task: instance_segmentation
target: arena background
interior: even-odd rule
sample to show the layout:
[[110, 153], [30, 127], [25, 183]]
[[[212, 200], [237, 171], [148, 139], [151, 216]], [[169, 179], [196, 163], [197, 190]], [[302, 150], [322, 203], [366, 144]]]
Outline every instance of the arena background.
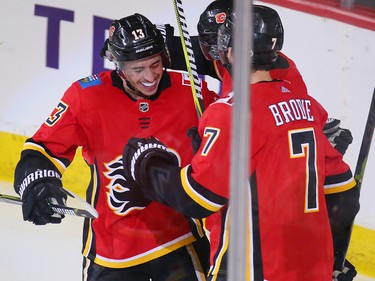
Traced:
[[[24, 140], [33, 134], [51, 112], [67, 87], [74, 81], [106, 68], [113, 68], [99, 57], [99, 52], [106, 35], [106, 28], [113, 18], [119, 18], [137, 12], [144, 14], [156, 23], [169, 23], [176, 27], [176, 22], [172, 1], [166, 0], [89, 1], [55, 0], [34, 1], [2, 0], [0, 35], [0, 71], [2, 89], [0, 95], [0, 193], [14, 194], [12, 187], [13, 174]], [[332, 10], [319, 6], [303, 8], [299, 5], [289, 5], [277, 6], [269, 3], [276, 2], [280, 4], [287, 2], [301, 3], [310, 1], [281, 1], [253, 2], [272, 6], [279, 12], [285, 27], [284, 53], [294, 59], [307, 84], [310, 94], [320, 101], [332, 117], [340, 119], [343, 127], [350, 129], [355, 139], [344, 157], [354, 171], [374, 86], [375, 42], [375, 11], [365, 25], [357, 24], [365, 19], [346, 10], [337, 17], [332, 17]], [[1, 280], [80, 280], [81, 257], [80, 253], [81, 219], [69, 217], [60, 225], [39, 227], [23, 222], [20, 207], [0, 202], [0, 260]], [[375, 280], [375, 218], [375, 147], [371, 148], [361, 193], [361, 209], [357, 217], [348, 257], [356, 266], [361, 276], [355, 280]], [[83, 196], [88, 180], [88, 170], [78, 150], [76, 159], [64, 174], [64, 185], [69, 189]], [[196, 25], [199, 15], [211, 0], [189, 0], [183, 2], [190, 34], [196, 36]], [[218, 83], [207, 77], [210, 88], [219, 90]]]

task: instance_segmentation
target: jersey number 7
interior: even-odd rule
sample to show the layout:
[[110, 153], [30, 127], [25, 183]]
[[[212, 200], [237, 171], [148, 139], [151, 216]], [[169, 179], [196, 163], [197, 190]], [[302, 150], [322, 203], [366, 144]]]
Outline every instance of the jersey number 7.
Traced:
[[318, 181], [316, 163], [316, 143], [315, 134], [313, 128], [305, 128], [303, 129], [293, 130], [289, 131], [289, 144], [290, 158], [299, 158], [303, 157], [306, 158], [306, 162], [305, 201], [305, 213], [315, 212], [319, 211], [318, 198]]

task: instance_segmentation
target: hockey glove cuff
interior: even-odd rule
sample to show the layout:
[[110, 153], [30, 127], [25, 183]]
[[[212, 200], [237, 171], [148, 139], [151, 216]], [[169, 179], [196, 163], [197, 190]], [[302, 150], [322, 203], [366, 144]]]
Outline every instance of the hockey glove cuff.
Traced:
[[333, 147], [337, 150], [343, 155], [344, 155], [347, 149], [352, 142], [353, 140], [352, 134], [351, 134], [350, 130], [346, 129], [340, 128], [341, 121], [337, 119], [332, 118], [328, 118], [328, 119], [323, 129], [323, 132], [326, 136]]
[[149, 138], [133, 138], [129, 139], [128, 144], [124, 147], [123, 160], [126, 180], [131, 179], [141, 186], [146, 186], [149, 184], [148, 180], [148, 176], [149, 172], [147, 167], [153, 163], [160, 163], [160, 161], [164, 161], [164, 163], [172, 164], [178, 166], [179, 166], [179, 161], [176, 155], [169, 150], [164, 144], [154, 137]]

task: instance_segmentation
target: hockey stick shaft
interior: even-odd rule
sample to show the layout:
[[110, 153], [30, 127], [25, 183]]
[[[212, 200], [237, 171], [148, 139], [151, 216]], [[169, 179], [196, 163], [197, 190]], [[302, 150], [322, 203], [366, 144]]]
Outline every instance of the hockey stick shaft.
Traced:
[[173, 0], [174, 7], [182, 46], [186, 64], [190, 80], [192, 91], [194, 101], [198, 116], [198, 120], [200, 118], [204, 109], [203, 97], [201, 91], [200, 80], [196, 68], [196, 64], [191, 41], [187, 25], [184, 11], [183, 7], [182, 0]]
[[362, 185], [362, 182], [367, 162], [368, 157], [373, 136], [375, 124], [375, 87], [374, 90], [367, 120], [361, 145], [357, 162], [354, 177], [357, 183], [358, 188], [360, 189]]
[[[375, 124], [375, 87], [374, 89], [367, 119], [361, 145], [355, 171], [354, 177], [356, 181], [359, 191], [361, 188], [365, 170], [370, 149], [374, 132]], [[346, 248], [343, 254], [342, 260], [340, 260], [340, 263], [344, 264], [349, 246], [352, 232], [354, 224], [354, 221], [353, 221], [348, 235], [346, 244]]]
[[[71, 197], [76, 199], [82, 203], [85, 207], [85, 209], [76, 208], [70, 207], [64, 205], [52, 204], [50, 202], [50, 207], [57, 213], [67, 215], [89, 218], [93, 219], [98, 217], [98, 213], [97, 212], [93, 207], [71, 192], [70, 192], [65, 189], [61, 188], [61, 190]], [[11, 203], [11, 204], [22, 205], [23, 203], [22, 199], [20, 198], [21, 197], [4, 194], [0, 194], [0, 202]]]

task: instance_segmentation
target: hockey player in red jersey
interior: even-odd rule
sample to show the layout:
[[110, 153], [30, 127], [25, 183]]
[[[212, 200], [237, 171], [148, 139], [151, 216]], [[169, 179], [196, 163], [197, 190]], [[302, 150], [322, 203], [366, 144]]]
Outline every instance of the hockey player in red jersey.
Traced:
[[[198, 38], [192, 37], [192, 44], [196, 58], [196, 63], [198, 70], [201, 74], [209, 75], [222, 81], [222, 96], [224, 96], [232, 90], [232, 80], [229, 73], [224, 65], [220, 61], [217, 43], [217, 31], [223, 23], [228, 15], [233, 11], [233, 0], [216, 0], [211, 2], [201, 14], [197, 26], [198, 34]], [[278, 55], [276, 60], [273, 64], [270, 73], [272, 78], [290, 81], [294, 84], [306, 89], [304, 81], [294, 61], [287, 56], [282, 51], [278, 51]], [[353, 138], [349, 130], [340, 127], [340, 120], [333, 118], [328, 118], [323, 131], [330, 142], [341, 154], [345, 154], [348, 147], [352, 142]], [[341, 275], [345, 274], [347, 278], [342, 281], [349, 281], [356, 275], [356, 271], [353, 265], [346, 261], [343, 270], [341, 270], [341, 259], [336, 259], [337, 262], [334, 269], [335, 275], [339, 274]], [[184, 55], [175, 51], [180, 49], [176, 46], [181, 40], [170, 40], [174, 31], [167, 28], [165, 33], [167, 34], [167, 41], [170, 45], [174, 44], [172, 57], [174, 57], [172, 67], [178, 68], [182, 66], [176, 62]], [[336, 234], [335, 245], [335, 256], [340, 255], [341, 250], [336, 250], [346, 246], [341, 244], [346, 238], [339, 238]], [[326, 198], [330, 213], [335, 212], [335, 203], [338, 199], [331, 200], [332, 195], [327, 195]], [[193, 146], [198, 147], [200, 138], [194, 135], [197, 131], [191, 130], [193, 137]], [[331, 223], [335, 225], [341, 222], [336, 222], [332, 218]], [[357, 197], [353, 197], [353, 203], [356, 203]], [[350, 226], [348, 226], [347, 233], [350, 233]]]
[[[179, 154], [180, 165], [187, 165], [193, 157], [189, 138], [186, 133], [189, 128], [199, 125], [188, 74], [168, 70], [170, 57], [162, 36], [153, 24], [145, 17], [138, 13], [113, 22], [109, 30], [109, 56], [116, 66], [116, 70], [103, 72], [74, 82], [66, 91], [55, 109], [34, 135], [26, 141], [20, 160], [16, 168], [14, 188], [22, 198], [24, 219], [38, 225], [61, 222], [62, 217], [57, 217], [48, 204], [55, 200], [63, 204], [66, 196], [57, 187], [62, 186], [61, 177], [73, 159], [77, 148], [82, 146], [82, 153], [91, 170], [91, 180], [86, 193], [88, 202], [95, 207], [100, 217], [94, 220], [85, 219], [83, 233], [83, 280], [113, 280], [162, 281], [171, 280], [182, 281], [205, 280], [204, 264], [197, 260], [197, 256], [208, 262], [208, 244], [200, 220], [189, 219], [171, 208], [145, 198], [137, 185], [124, 179], [122, 160], [123, 147], [131, 136], [145, 137], [156, 136]], [[201, 83], [205, 107], [217, 99], [217, 95], [208, 89], [206, 83]], [[50, 177], [37, 177], [39, 170], [53, 171]], [[21, 185], [25, 178], [32, 179], [27, 184]]]
[[[332, 231], [341, 231], [352, 222], [358, 210], [358, 190], [349, 167], [342, 159], [342, 155], [330, 145], [322, 130], [327, 119], [327, 113], [315, 99], [307, 95], [306, 89], [299, 84], [283, 80], [272, 79], [270, 70], [282, 46], [283, 28], [277, 12], [265, 6], [254, 6], [254, 43], [251, 82], [251, 150], [249, 172], [253, 211], [252, 215], [253, 263], [249, 264], [250, 272], [254, 272], [254, 280], [291, 281], [303, 280], [310, 281], [332, 281], [333, 253], [330, 218], [338, 223]], [[143, 139], [133, 138], [125, 148], [123, 158], [126, 177], [139, 183], [147, 198], [162, 202], [189, 216], [200, 218], [205, 217], [216, 218], [210, 236], [216, 243], [211, 249], [211, 267], [209, 280], [226, 280], [228, 235], [227, 218], [227, 206], [229, 195], [229, 174], [222, 171], [229, 171], [230, 161], [231, 122], [233, 93], [209, 106], [203, 115], [198, 128], [202, 143], [191, 164], [179, 167], [175, 154], [156, 138]], [[224, 64], [229, 66], [233, 60], [231, 41], [233, 19], [229, 19], [220, 29], [218, 42]], [[326, 200], [329, 196], [340, 199], [335, 205], [339, 211], [328, 216]], [[333, 197], [337, 192], [341, 193], [339, 197]]]
[[[225, 20], [228, 14], [230, 14], [233, 8], [233, 0], [213, 0], [205, 9], [200, 16], [197, 26], [198, 36], [191, 36], [190, 40], [192, 46], [198, 73], [202, 75], [207, 75], [217, 79], [222, 82], [221, 95], [224, 96], [232, 90], [232, 80], [230, 74], [220, 61], [217, 46], [217, 30]], [[170, 51], [171, 61], [171, 69], [180, 70], [187, 70], [185, 62], [183, 50], [180, 37], [174, 35], [174, 28], [169, 24], [162, 24], [156, 26], [162, 33]], [[293, 81], [294, 84], [298, 83], [302, 87], [306, 87], [303, 79], [294, 61], [284, 54], [283, 52], [279, 51], [277, 60], [273, 65], [270, 71], [272, 78]], [[351, 132], [347, 129], [339, 127], [341, 123], [339, 119], [330, 118], [323, 130], [331, 143], [340, 153], [344, 154], [351, 143], [353, 139]], [[108, 48], [108, 39], [104, 45], [100, 55], [105, 58]], [[190, 130], [193, 136], [196, 130]]]
[[[233, 8], [233, 0], [215, 0], [210, 3], [201, 14], [197, 26], [198, 36], [191, 36], [191, 43], [195, 58], [198, 73], [202, 75], [207, 75], [221, 81], [221, 95], [224, 96], [232, 90], [232, 80], [229, 73], [225, 67], [220, 61], [218, 52], [217, 41], [217, 31]], [[294, 84], [298, 83], [302, 87], [306, 87], [305, 83], [294, 61], [279, 50], [277, 59], [270, 72], [272, 78], [293, 81]], [[178, 70], [186, 70], [183, 50], [180, 37], [174, 35], [174, 28], [168, 24], [157, 25], [157, 29], [161, 30], [163, 35], [169, 48], [172, 61], [171, 68]], [[324, 132], [329, 139], [331, 143], [340, 153], [344, 154], [354, 138], [349, 130], [340, 127], [340, 120], [330, 118], [324, 128]], [[104, 57], [107, 49], [107, 44], [105, 44], [101, 53]]]

